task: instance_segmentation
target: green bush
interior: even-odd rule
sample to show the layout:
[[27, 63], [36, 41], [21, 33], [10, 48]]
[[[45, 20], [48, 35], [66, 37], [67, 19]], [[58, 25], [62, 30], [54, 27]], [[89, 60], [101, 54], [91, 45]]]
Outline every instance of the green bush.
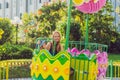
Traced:
[[0, 61], [4, 56], [3, 57], [4, 53], [5, 55], [6, 49], [4, 46], [0, 45]]
[[0, 18], [0, 30], [1, 28], [4, 32], [2, 36], [2, 39], [0, 39], [0, 45], [4, 44], [6, 42], [10, 41], [12, 32], [12, 27], [10, 23], [10, 20], [6, 18]]
[[24, 45], [16, 45], [8, 43], [4, 43], [6, 44], [0, 46], [0, 60], [13, 59], [21, 59], [28, 58], [32, 58], [32, 54], [33, 50], [31, 48], [27, 47]]
[[0, 45], [0, 54], [3, 53], [7, 52], [6, 51], [5, 47], [4, 47]]
[[32, 54], [33, 50], [29, 48], [24, 48], [23, 50], [19, 51], [20, 57], [20, 58], [24, 58], [31, 59], [32, 58]]
[[116, 38], [118, 39], [114, 42], [111, 42], [109, 48], [109, 53], [113, 53], [120, 54], [120, 38]]

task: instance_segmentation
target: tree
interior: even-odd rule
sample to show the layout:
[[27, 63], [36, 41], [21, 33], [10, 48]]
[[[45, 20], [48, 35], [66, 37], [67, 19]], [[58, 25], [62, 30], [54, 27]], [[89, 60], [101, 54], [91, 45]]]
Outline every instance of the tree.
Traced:
[[113, 24], [114, 18], [115, 17], [110, 14], [113, 12], [112, 8], [113, 10], [111, 2], [106, 1], [108, 2], [107, 3], [103, 9], [102, 7], [102, 11], [101, 9], [98, 13], [90, 15], [89, 26], [89, 39], [90, 41], [100, 43], [109, 45], [111, 41], [115, 41], [118, 37], [120, 35], [116, 32], [116, 28]]
[[11, 37], [12, 31], [12, 27], [10, 23], [10, 20], [6, 18], [0, 18], [0, 29], [1, 29], [5, 32], [2, 34], [2, 38], [0, 40], [0, 45], [4, 44], [6, 42], [11, 41], [9, 40], [13, 37]]
[[[57, 30], [61, 32], [63, 37], [61, 38], [64, 39], [65, 39], [66, 28], [67, 24], [66, 26], [67, 22], [67, 6], [65, 2], [60, 2], [60, 1], [56, 3], [55, 3], [45, 6], [43, 6], [43, 7], [39, 9], [40, 13], [40, 15], [36, 15], [35, 18], [37, 19], [39, 27], [41, 30], [38, 31], [41, 31], [41, 36], [48, 36], [55, 30]], [[72, 28], [70, 32], [71, 32], [70, 36], [70, 40], [80, 40], [81, 34], [82, 36], [82, 31], [81, 31], [83, 27], [79, 27], [82, 26], [82, 22], [83, 22], [82, 18], [80, 14], [83, 14], [79, 12], [73, 7], [72, 13], [71, 28]], [[76, 33], [75, 31], [76, 29]]]
[[[61, 32], [64, 40], [65, 38], [65, 34], [67, 23], [67, 4], [63, 2], [58, 2], [56, 3], [50, 4], [46, 6], [47, 5], [41, 6], [43, 7], [38, 10], [39, 12], [40, 13], [34, 16], [34, 17], [36, 20], [38, 28], [35, 32], [39, 32], [40, 36], [44, 36], [48, 37], [54, 30], [57, 30]], [[105, 44], [109, 44], [111, 40], [112, 41], [115, 41], [119, 35], [116, 31], [116, 29], [114, 25], [113, 24], [114, 18], [111, 14], [111, 12], [113, 12], [112, 8], [112, 4], [111, 3], [107, 1], [107, 2], [104, 8], [97, 13], [89, 15], [89, 25], [88, 23], [89, 29], [89, 42], [95, 42]], [[72, 8], [71, 15], [71, 23], [70, 40], [75, 40], [79, 41], [80, 40], [84, 40], [85, 38], [85, 29], [86, 31], [85, 23], [85, 19], [86, 15], [79, 11], [73, 6]]]

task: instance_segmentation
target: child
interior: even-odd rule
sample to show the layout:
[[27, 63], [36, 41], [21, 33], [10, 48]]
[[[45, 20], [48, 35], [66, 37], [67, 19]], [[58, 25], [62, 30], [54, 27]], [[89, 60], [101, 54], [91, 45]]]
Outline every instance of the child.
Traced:
[[36, 49], [34, 49], [33, 55], [37, 55], [41, 49], [46, 49], [46, 41], [44, 40], [37, 40], [36, 47]]
[[42, 49], [46, 49], [46, 44], [45, 40], [38, 40], [36, 45], [36, 49], [37, 48], [41, 50]]

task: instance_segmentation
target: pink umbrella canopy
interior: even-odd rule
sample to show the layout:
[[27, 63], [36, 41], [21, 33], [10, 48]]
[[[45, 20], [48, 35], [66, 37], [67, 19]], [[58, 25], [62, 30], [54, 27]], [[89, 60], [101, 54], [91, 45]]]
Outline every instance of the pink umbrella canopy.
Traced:
[[106, 0], [98, 0], [96, 3], [94, 0], [90, 0], [90, 1], [86, 3], [85, 1], [82, 5], [75, 5], [76, 8], [80, 11], [84, 13], [89, 13], [89, 14], [98, 12], [105, 4], [106, 2]]

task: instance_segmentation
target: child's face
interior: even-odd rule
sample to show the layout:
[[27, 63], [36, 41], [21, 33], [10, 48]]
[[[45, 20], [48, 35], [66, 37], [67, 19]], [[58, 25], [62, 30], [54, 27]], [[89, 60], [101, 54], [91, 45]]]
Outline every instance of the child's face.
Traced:
[[46, 43], [45, 43], [39, 48], [41, 49], [45, 49], [46, 47]]
[[44, 43], [43, 46], [44, 50], [46, 47], [46, 43]]

